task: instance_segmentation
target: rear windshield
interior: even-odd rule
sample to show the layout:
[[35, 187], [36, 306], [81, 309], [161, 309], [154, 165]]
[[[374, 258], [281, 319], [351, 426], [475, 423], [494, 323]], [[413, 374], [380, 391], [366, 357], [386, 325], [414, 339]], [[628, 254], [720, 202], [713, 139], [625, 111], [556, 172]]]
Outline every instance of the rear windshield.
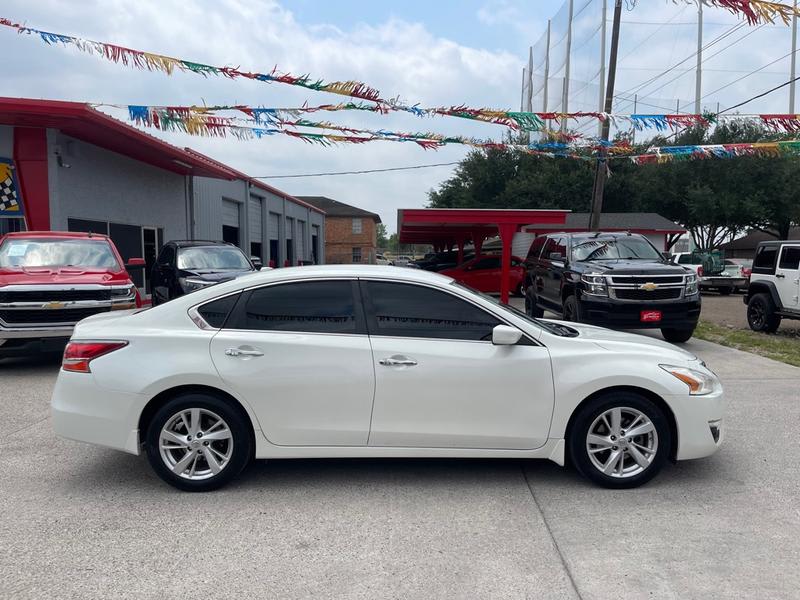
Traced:
[[177, 265], [179, 269], [190, 270], [251, 270], [251, 265], [239, 248], [231, 246], [204, 246], [198, 247], [179, 248], [178, 252]]
[[118, 270], [120, 266], [108, 242], [103, 239], [94, 240], [88, 239], [33, 239], [17, 238], [5, 240], [0, 248], [0, 268], [71, 267]]

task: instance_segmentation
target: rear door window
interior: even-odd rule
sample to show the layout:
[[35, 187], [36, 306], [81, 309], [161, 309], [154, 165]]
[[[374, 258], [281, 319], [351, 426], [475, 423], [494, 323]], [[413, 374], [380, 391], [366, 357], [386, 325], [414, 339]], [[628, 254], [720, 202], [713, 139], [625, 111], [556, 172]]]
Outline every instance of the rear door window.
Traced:
[[800, 267], [800, 246], [785, 246], [782, 250], [779, 266], [781, 269], [792, 270], [798, 270]]
[[198, 308], [197, 311], [210, 326], [218, 329], [223, 327], [230, 313], [240, 296], [240, 294], [234, 294], [207, 303]]

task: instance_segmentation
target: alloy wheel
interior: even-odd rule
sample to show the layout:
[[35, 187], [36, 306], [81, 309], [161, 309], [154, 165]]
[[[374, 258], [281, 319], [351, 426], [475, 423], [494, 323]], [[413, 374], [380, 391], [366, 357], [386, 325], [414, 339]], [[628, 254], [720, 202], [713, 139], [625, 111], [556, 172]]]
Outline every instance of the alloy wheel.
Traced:
[[182, 410], [170, 417], [162, 428], [159, 435], [159, 446], [161, 459], [170, 471], [179, 477], [193, 481], [208, 479], [217, 475], [228, 465], [233, 454], [233, 436], [227, 423], [218, 415], [210, 410], [199, 408], [192, 408]]
[[593, 422], [589, 428], [586, 439], [586, 448], [591, 464], [599, 471], [608, 476], [621, 479], [633, 477], [640, 474], [650, 467], [658, 452], [658, 434], [652, 421], [641, 411], [628, 407], [614, 407], [600, 414]]
[[751, 325], [756, 329], [762, 329], [766, 320], [766, 311], [761, 302], [756, 301], [749, 304], [748, 309], [748, 317]]

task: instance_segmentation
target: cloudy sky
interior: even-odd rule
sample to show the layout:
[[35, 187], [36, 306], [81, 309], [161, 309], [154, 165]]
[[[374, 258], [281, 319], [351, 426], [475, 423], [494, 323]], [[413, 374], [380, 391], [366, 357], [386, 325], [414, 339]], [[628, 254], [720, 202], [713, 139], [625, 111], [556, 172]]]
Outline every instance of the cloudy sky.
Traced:
[[[307, 73], [330, 81], [356, 79], [378, 88], [383, 95], [426, 106], [465, 104], [501, 108], [519, 108], [521, 75], [529, 47], [541, 37], [551, 16], [557, 26], [562, 0], [408, 0], [402, 3], [307, 0], [141, 0], [132, 3], [119, 0], [4, 0], [0, 16], [35, 27], [211, 64], [267, 72], [275, 67], [296, 74]], [[343, 98], [276, 84], [199, 77], [193, 74], [166, 75], [133, 70], [81, 53], [73, 48], [49, 48], [35, 38], [0, 28], [0, 56], [4, 56], [2, 95], [119, 104], [246, 104], [266, 106], [294, 106], [338, 102]], [[301, 174], [457, 162], [467, 151], [454, 145], [434, 152], [408, 144], [382, 143], [324, 148], [277, 136], [259, 140], [212, 139], [157, 132], [159, 136], [179, 146], [190, 146], [254, 176]], [[634, 93], [658, 107], [692, 99], [694, 87], [694, 58], [646, 86], [640, 85], [694, 52], [696, 8], [659, 0], [639, 0], [638, 6], [624, 14], [618, 91]], [[706, 9], [706, 42], [727, 35], [707, 50], [706, 69], [703, 105], [723, 108], [789, 79], [790, 32], [782, 27], [733, 29], [738, 20], [721, 10]], [[428, 192], [452, 174], [452, 166], [382, 174], [266, 180], [295, 195], [326, 195], [379, 213], [391, 231], [395, 228], [397, 208], [424, 206]], [[499, 139], [504, 130], [497, 126], [443, 118], [422, 121], [409, 115], [328, 114], [329, 120], [357, 127], [431, 131]], [[596, 70], [599, 38], [589, 29], [576, 35], [573, 79], [591, 78]], [[747, 112], [787, 112], [787, 95], [785, 90], [742, 109]], [[576, 84], [583, 102], [595, 102], [591, 86]], [[666, 112], [652, 106], [639, 106], [639, 112]], [[575, 0], [580, 7], [590, 0]]]

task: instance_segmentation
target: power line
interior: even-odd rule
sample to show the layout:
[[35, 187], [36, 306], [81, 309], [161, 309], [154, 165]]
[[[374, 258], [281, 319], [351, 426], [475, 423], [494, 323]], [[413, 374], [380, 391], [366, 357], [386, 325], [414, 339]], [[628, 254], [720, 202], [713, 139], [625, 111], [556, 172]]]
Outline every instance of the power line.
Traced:
[[800, 77], [795, 77], [795, 78], [768, 90], [730, 107], [729, 107], [722, 110], [717, 114], [721, 114], [733, 110], [751, 102], [757, 99], [759, 99], [787, 86], [792, 84], [794, 82], [800, 80]]
[[461, 162], [449, 162], [447, 163], [438, 163], [434, 164], [399, 167], [355, 171], [329, 172], [304, 174], [255, 176], [251, 178], [255, 179], [277, 179], [298, 178], [328, 176], [353, 175], [410, 170], [437, 167], [458, 165]]
[[760, 72], [778, 62], [785, 59], [793, 54], [793, 52], [790, 52], [769, 63], [760, 68], [750, 72], [725, 85], [702, 97], [704, 99], [745, 79], [755, 74]]

